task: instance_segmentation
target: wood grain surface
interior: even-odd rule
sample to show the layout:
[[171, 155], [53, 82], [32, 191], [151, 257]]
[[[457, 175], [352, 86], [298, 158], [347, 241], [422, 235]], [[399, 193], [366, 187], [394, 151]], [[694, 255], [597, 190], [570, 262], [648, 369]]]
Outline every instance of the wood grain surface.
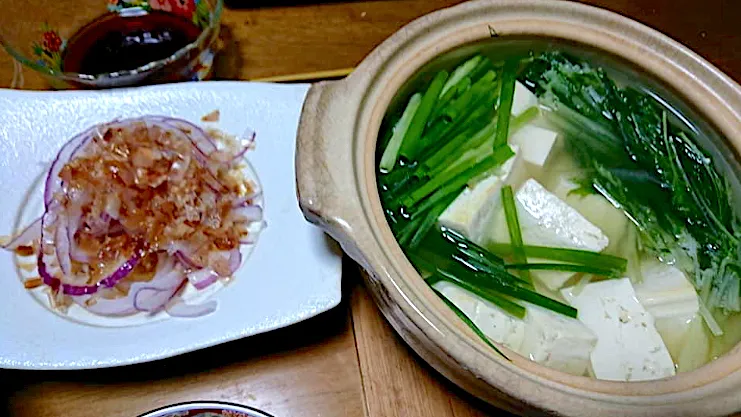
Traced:
[[[162, 405], [191, 400], [226, 400], [251, 405], [278, 416], [421, 417], [448, 416], [461, 417], [501, 415], [499, 411], [472, 398], [435, 373], [405, 346], [382, 318], [361, 283], [356, 267], [348, 260], [344, 273], [344, 303], [330, 312], [282, 330], [158, 362], [121, 368], [74, 372], [38, 372], [0, 371], [0, 415], [27, 417], [128, 417]], [[216, 62], [215, 79], [244, 79], [349, 67], [355, 65], [380, 42], [410, 20], [433, 10], [459, 2], [442, 0], [398, 0], [339, 2], [276, 7], [291, 1], [230, 0], [223, 16], [224, 47]], [[662, 31], [697, 51], [737, 80], [741, 80], [741, 2], [734, 0], [596, 0], [588, 2], [627, 15]], [[0, 51], [0, 87], [7, 87], [13, 77], [13, 64], [9, 57]], [[23, 71], [25, 89], [46, 89], [45, 80], [27, 69]]]

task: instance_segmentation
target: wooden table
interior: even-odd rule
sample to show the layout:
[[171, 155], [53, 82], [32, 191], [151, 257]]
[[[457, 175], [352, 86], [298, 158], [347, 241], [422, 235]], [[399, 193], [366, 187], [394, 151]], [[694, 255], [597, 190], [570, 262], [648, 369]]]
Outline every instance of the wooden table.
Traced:
[[[307, 321], [282, 330], [158, 362], [115, 369], [73, 372], [34, 372], [0, 371], [0, 415], [22, 416], [117, 417], [131, 416], [170, 403], [193, 400], [220, 400], [237, 402], [261, 408], [277, 416], [303, 417], [314, 416], [381, 417], [482, 416], [497, 413], [495, 409], [472, 398], [435, 373], [406, 347], [385, 322], [360, 283], [357, 268], [348, 260], [344, 273], [344, 301], [338, 308]], [[216, 79], [242, 79], [355, 66], [378, 43], [413, 18], [459, 1], [449, 0], [401, 0], [344, 2], [288, 7], [238, 8], [255, 2], [248, 0], [233, 0], [223, 16], [225, 48], [216, 64]], [[590, 1], [632, 17], [661, 30], [693, 48], [737, 80], [741, 80], [741, 4], [735, 0], [598, 0]], [[0, 52], [0, 87], [9, 85], [14, 68], [9, 57]], [[41, 78], [25, 69], [25, 88], [46, 88]]]

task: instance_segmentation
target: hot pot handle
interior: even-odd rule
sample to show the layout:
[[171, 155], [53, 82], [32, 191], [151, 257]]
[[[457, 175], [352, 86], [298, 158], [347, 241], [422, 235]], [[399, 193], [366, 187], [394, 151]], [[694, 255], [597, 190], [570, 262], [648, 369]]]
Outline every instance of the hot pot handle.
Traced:
[[364, 261], [358, 247], [359, 228], [362, 224], [363, 211], [357, 194], [355, 170], [353, 155], [353, 136], [354, 116], [351, 110], [354, 106], [350, 105], [354, 95], [351, 84], [346, 79], [341, 81], [323, 82], [311, 86], [303, 106], [297, 133], [296, 164], [296, 176], [299, 205], [306, 219], [321, 228], [340, 243], [344, 251], [362, 265]]

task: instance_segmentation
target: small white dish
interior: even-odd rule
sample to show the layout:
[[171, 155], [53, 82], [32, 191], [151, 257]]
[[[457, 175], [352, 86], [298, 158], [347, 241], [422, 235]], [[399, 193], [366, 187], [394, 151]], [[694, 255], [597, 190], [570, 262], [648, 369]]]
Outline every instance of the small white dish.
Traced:
[[[219, 302], [215, 313], [197, 318], [175, 318], [162, 313], [149, 318], [143, 314], [126, 318], [105, 318], [87, 313], [79, 308], [67, 315], [52, 312], [38, 292], [24, 289], [14, 254], [0, 250], [0, 305], [4, 306], [0, 321], [0, 367], [23, 369], [80, 369], [119, 366], [164, 358], [275, 329], [306, 319], [336, 306], [340, 302], [341, 256], [338, 247], [318, 229], [305, 222], [297, 203], [295, 181], [295, 139], [299, 115], [309, 85], [280, 85], [237, 82], [208, 82], [175, 84], [112, 91], [26, 92], [0, 89], [0, 235], [12, 235], [43, 213], [40, 202], [42, 190], [37, 183], [62, 145], [76, 133], [95, 124], [116, 118], [154, 114], [183, 118], [205, 127], [213, 127], [238, 136], [250, 128], [257, 132], [256, 149], [248, 153], [248, 159], [261, 185], [267, 224], [253, 248], [242, 248], [246, 258], [232, 281], [218, 292], [210, 291], [208, 295]], [[219, 122], [204, 123], [200, 117], [219, 109]]]

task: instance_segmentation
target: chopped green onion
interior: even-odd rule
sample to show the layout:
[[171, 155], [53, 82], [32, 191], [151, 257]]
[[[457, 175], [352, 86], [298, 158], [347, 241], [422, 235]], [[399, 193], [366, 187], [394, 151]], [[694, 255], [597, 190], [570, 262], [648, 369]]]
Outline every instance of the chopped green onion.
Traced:
[[[527, 263], [527, 258], [522, 237], [513, 191], [511, 186], [507, 185], [502, 188], [501, 193], [505, 216], [509, 234], [513, 249], [513, 257], [517, 263], [523, 264]], [[520, 275], [525, 281], [532, 282], [530, 275], [528, 270], [521, 270]]]
[[383, 153], [379, 166], [380, 170], [387, 172], [392, 171], [398, 158], [398, 153], [413, 118], [422, 100], [422, 95], [419, 92], [411, 97], [400, 119], [394, 127], [392, 136]]
[[[615, 256], [583, 250], [528, 245], [524, 245], [523, 250], [531, 257], [584, 265], [592, 265], [599, 268], [625, 271], [628, 263], [626, 259]], [[509, 244], [495, 243], [490, 243], [486, 245], [488, 249], [494, 253], [504, 257], [513, 255], [514, 251], [513, 245]]]
[[463, 134], [458, 136], [450, 141], [437, 152], [419, 165], [419, 170], [424, 170], [431, 171], [438, 167], [442, 167], [449, 166], [449, 163], [458, 160], [463, 154], [472, 149], [476, 149], [489, 138], [493, 135], [496, 129], [496, 122], [492, 121], [487, 125], [473, 135]]
[[445, 94], [449, 90], [476, 68], [479, 63], [482, 59], [482, 56], [476, 55], [457, 67], [453, 72], [448, 80], [445, 84], [442, 90], [441, 94]]
[[505, 268], [519, 271], [542, 270], [558, 271], [582, 273], [586, 273], [613, 278], [617, 278], [621, 275], [621, 271], [617, 271], [613, 269], [609, 269], [594, 267], [586, 265], [569, 264], [561, 263], [516, 263], [514, 264], [506, 264]]
[[453, 172], [443, 172], [437, 182], [438, 186], [430, 187], [426, 187], [431, 181], [427, 183], [407, 196], [402, 200], [402, 204], [408, 209], [418, 206], [421, 201], [426, 198], [425, 203], [420, 206], [418, 210], [423, 210], [432, 206], [452, 193], [454, 193], [464, 186], [470, 178], [474, 177], [496, 166], [501, 164], [514, 155], [509, 147], [504, 147], [496, 150], [494, 154], [489, 156], [482, 161], [462, 171], [456, 170]]
[[519, 319], [523, 319], [526, 314], [526, 308], [514, 302], [502, 297], [491, 291], [486, 291], [476, 287], [472, 286], [466, 282], [462, 281], [454, 281], [442, 274], [436, 274], [426, 280], [428, 284], [432, 285], [436, 282], [441, 281], [447, 281], [497, 306], [503, 310], [508, 314]]
[[513, 105], [514, 92], [517, 73], [519, 62], [515, 60], [507, 60], [502, 71], [502, 76], [500, 97], [500, 104], [497, 113], [498, 122], [496, 139], [493, 146], [501, 146], [507, 143], [512, 105]]
[[475, 287], [488, 290], [517, 299], [528, 302], [567, 316], [575, 319], [577, 315], [577, 310], [570, 306], [542, 295], [533, 290], [514, 284], [512, 280], [505, 275], [512, 275], [505, 272], [498, 274], [487, 275], [471, 273], [462, 273], [452, 274], [438, 268], [438, 272], [454, 282], [465, 282]]
[[432, 289], [442, 300], [451, 310], [453, 310], [458, 317], [471, 328], [474, 333], [478, 336], [489, 346], [493, 349], [499, 354], [507, 360], [510, 360], [500, 349], [491, 342], [488, 338], [473, 322], [470, 318], [438, 291], [433, 288]]
[[408, 161], [413, 161], [422, 145], [421, 143], [422, 135], [427, 125], [429, 117], [432, 111], [433, 107], [439, 96], [443, 86], [448, 77], [447, 71], [440, 71], [435, 77], [427, 90], [423, 96], [419, 106], [411, 121], [401, 146], [400, 152]]
[[441, 201], [428, 212], [416, 231], [409, 244], [410, 249], [416, 248], [434, 225], [436, 224], [439, 217], [450, 204], [454, 201], [458, 194], [453, 193], [447, 198]]
[[469, 89], [472, 85], [472, 81], [470, 77], [465, 77], [457, 83], [457, 85], [452, 88], [441, 96], [434, 108], [430, 117], [430, 121], [434, 121], [438, 119], [442, 110], [453, 100], [461, 95]]

